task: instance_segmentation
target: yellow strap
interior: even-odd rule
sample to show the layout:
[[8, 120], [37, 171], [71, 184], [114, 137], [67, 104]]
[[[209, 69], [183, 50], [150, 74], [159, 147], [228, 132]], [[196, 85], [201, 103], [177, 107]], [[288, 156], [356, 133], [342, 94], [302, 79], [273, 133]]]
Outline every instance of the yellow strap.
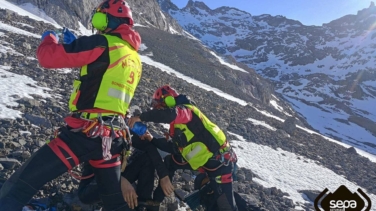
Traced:
[[96, 118], [89, 126], [90, 127], [88, 127], [81, 132], [86, 133], [96, 125], [98, 121]]
[[122, 154], [123, 156], [122, 161], [121, 172], [125, 172], [124, 171], [127, 165], [127, 160], [131, 153], [131, 151], [129, 150], [124, 149]]

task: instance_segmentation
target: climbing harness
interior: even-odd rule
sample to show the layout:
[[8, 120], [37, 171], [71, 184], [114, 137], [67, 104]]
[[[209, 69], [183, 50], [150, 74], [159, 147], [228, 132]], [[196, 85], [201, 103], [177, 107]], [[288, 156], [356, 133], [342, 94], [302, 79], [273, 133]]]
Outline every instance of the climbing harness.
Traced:
[[[80, 119], [86, 122], [80, 127], [71, 129], [71, 131], [76, 132], [80, 131], [88, 136], [86, 137], [95, 138], [100, 137], [102, 140], [102, 154], [104, 160], [109, 160], [113, 158], [110, 152], [111, 148], [112, 141], [117, 138], [121, 137], [124, 141], [123, 143], [127, 152], [130, 150], [131, 140], [129, 129], [125, 122], [123, 117], [119, 115], [107, 116], [104, 117], [99, 113], [95, 119], [88, 119], [83, 117], [88, 115], [82, 115], [82, 113], [79, 113], [74, 116], [79, 116]], [[125, 155], [130, 154], [129, 153], [122, 153]]]
[[237, 157], [235, 153], [227, 140], [220, 148], [218, 152], [214, 154], [212, 158], [208, 160], [215, 160], [220, 162], [220, 163], [217, 167], [213, 168], [208, 168], [204, 166], [200, 167], [203, 169], [207, 171], [215, 171], [222, 167], [223, 166], [227, 166], [231, 163], [229, 162], [236, 163], [237, 161]]
[[189, 162], [181, 162], [177, 161], [173, 155], [171, 155], [172, 160], [178, 165], [185, 165]]
[[[100, 137], [102, 141], [102, 160], [89, 160], [89, 163], [96, 168], [108, 168], [121, 165], [121, 172], [125, 170], [127, 164], [127, 160], [131, 153], [130, 149], [131, 147], [131, 137], [128, 126], [126, 124], [124, 119], [121, 115], [103, 116], [102, 118], [102, 114], [98, 113], [96, 118], [92, 119], [85, 118], [86, 114], [79, 112], [81, 113], [74, 113], [65, 119], [68, 127], [66, 128], [59, 128], [55, 133], [55, 137], [48, 145], [67, 167], [71, 176], [77, 179], [86, 179], [95, 175], [93, 174], [85, 176], [81, 176], [77, 173], [72, 171], [73, 167], [79, 165], [79, 160], [75, 154], [71, 150], [67, 144], [58, 137], [58, 134], [61, 130], [68, 129], [72, 132], [81, 132], [90, 138], [96, 138]], [[123, 151], [119, 154], [112, 155], [110, 151], [112, 142], [115, 138], [121, 138], [123, 141]]]
[[[215, 160], [220, 162], [220, 163], [217, 167], [213, 168], [208, 168], [204, 166], [201, 167], [197, 170], [202, 173], [206, 171], [215, 171], [222, 167], [223, 166], [228, 166], [230, 162], [236, 163], [237, 161], [237, 157], [231, 146], [228, 142], [227, 139], [226, 141], [220, 148], [213, 156], [210, 160]], [[178, 165], [185, 165], [189, 162], [184, 161], [182, 162], [177, 161], [173, 155], [171, 155], [172, 160]]]

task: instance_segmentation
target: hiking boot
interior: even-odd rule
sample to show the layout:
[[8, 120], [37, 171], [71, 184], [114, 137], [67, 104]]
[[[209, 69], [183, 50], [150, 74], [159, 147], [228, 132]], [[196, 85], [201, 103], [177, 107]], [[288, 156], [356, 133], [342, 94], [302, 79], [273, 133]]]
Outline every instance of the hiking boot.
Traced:
[[147, 211], [147, 208], [145, 206], [141, 205], [139, 205], [136, 209], [136, 211]]
[[155, 201], [149, 200], [145, 201], [141, 201], [137, 204], [139, 204], [137, 208], [135, 209], [138, 211], [159, 211], [160, 203]]

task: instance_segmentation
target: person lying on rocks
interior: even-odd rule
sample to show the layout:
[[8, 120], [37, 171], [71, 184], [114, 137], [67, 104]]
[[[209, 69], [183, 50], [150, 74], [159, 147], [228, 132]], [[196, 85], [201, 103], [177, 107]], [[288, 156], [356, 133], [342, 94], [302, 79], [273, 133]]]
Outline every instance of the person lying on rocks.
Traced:
[[[124, 198], [129, 205], [129, 207], [138, 211], [159, 211], [160, 203], [153, 201], [153, 196], [155, 173], [155, 169], [159, 178], [159, 181], [165, 195], [171, 195], [174, 189], [168, 176], [168, 172], [163, 163], [161, 156], [154, 145], [146, 141], [141, 140], [137, 134], [133, 134], [132, 139], [132, 145], [134, 147], [132, 154], [127, 160], [127, 164], [124, 170], [121, 174], [122, 178], [122, 183], [121, 185]], [[98, 186], [94, 176], [90, 177], [88, 176], [93, 174], [93, 168], [88, 162], [83, 165], [82, 177], [86, 179], [81, 179], [78, 190], [78, 196], [81, 202], [85, 204], [94, 204], [101, 201]], [[132, 184], [136, 182], [137, 180], [136, 191]]]
[[140, 58], [137, 52], [141, 43], [141, 36], [132, 29], [134, 23], [129, 5], [123, 0], [105, 0], [95, 8], [91, 20], [93, 26], [99, 33], [89, 36], [83, 36], [73, 40], [71, 36], [65, 36], [71, 32], [64, 29], [64, 45], [57, 42], [59, 38], [54, 31], [47, 31], [42, 34], [42, 41], [37, 50], [37, 57], [41, 67], [48, 68], [66, 68], [81, 67], [79, 79], [73, 82], [73, 90], [69, 102], [69, 108], [72, 114], [64, 119], [66, 126], [60, 128], [59, 132], [49, 144], [43, 146], [28, 159], [3, 185], [0, 191], [0, 211], [18, 211], [48, 182], [56, 178], [81, 163], [91, 161], [98, 164], [93, 170], [97, 181], [100, 197], [105, 211], [120, 210], [131, 210], [122, 195], [119, 156], [123, 149], [125, 130], [124, 117], [140, 80], [142, 69]]
[[[164, 162], [169, 172], [170, 179], [172, 179], [174, 172], [178, 169], [198, 170], [207, 174], [210, 181], [210, 186], [213, 191], [213, 205], [208, 207], [208, 211], [232, 211], [237, 210], [232, 187], [233, 178], [232, 177], [233, 168], [237, 160], [236, 156], [225, 136], [224, 132], [215, 124], [208, 119], [195, 105], [187, 96], [179, 94], [174, 89], [167, 85], [159, 88], [153, 93], [152, 104], [153, 109], [142, 113], [138, 116], [131, 117], [128, 121], [128, 124], [131, 128], [137, 122], [169, 123], [170, 125], [168, 136], [165, 138], [154, 138], [149, 132], [142, 137], [149, 141], [163, 151], [171, 153], [165, 157]], [[155, 190], [154, 197], [154, 201], [162, 201], [165, 196], [160, 186]]]

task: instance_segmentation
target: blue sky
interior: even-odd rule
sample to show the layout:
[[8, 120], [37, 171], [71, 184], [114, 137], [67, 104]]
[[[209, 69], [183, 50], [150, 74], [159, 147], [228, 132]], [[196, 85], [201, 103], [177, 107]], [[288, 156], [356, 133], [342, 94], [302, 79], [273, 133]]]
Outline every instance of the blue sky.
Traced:
[[[297, 20], [306, 25], [316, 25], [321, 26], [321, 25], [349, 14], [355, 14], [360, 10], [369, 7], [371, 0], [294, 0], [288, 0], [284, 1], [278, 0], [200, 0], [212, 9], [214, 9], [223, 6], [231, 6], [246, 11], [255, 16], [263, 14], [278, 15], [282, 15], [287, 18]], [[188, 0], [170, 0], [180, 8], [186, 6]]]

